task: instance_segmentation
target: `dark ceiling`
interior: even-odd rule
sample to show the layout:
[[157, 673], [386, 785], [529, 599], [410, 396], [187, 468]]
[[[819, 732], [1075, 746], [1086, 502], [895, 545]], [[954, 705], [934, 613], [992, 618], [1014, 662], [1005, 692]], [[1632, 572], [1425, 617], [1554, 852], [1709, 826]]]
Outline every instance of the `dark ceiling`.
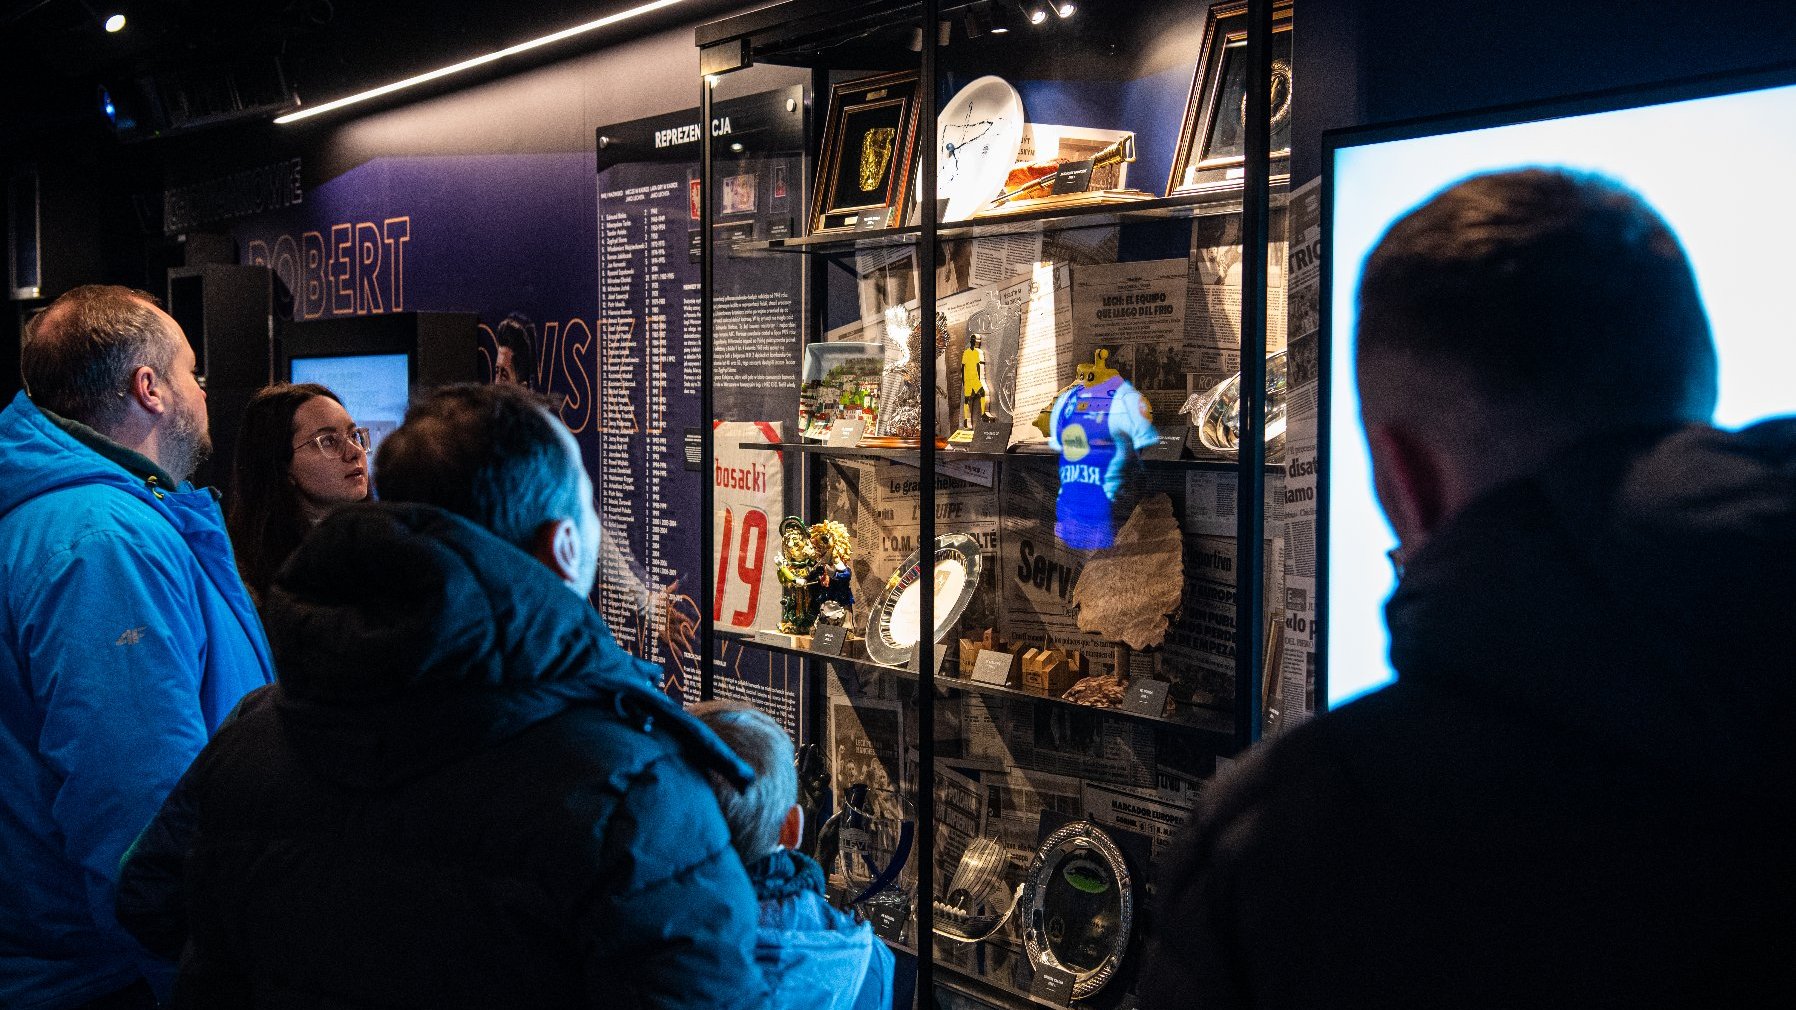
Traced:
[[[137, 0], [0, 0], [0, 143], [29, 145], [71, 129], [101, 129], [98, 88], [149, 75], [279, 59], [288, 84], [311, 105], [528, 40], [637, 5], [641, 0], [608, 0], [571, 4], [531, 0]], [[701, 1], [674, 6], [666, 15], [643, 19], [640, 29], [715, 12], [718, 5]], [[108, 35], [100, 23], [113, 12], [128, 16], [125, 30]]]

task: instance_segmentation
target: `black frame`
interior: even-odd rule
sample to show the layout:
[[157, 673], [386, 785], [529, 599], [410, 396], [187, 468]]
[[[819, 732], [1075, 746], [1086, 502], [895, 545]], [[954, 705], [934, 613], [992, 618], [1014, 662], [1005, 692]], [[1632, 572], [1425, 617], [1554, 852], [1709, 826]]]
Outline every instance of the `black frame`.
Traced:
[[[915, 184], [917, 138], [923, 135], [920, 126], [921, 75], [911, 70], [843, 82], [832, 88], [809, 221], [809, 234], [850, 231], [869, 226], [886, 227], [910, 204], [911, 189]], [[898, 108], [895, 139], [886, 172], [891, 176], [883, 199], [860, 205], [840, 205], [833, 199], [848, 155], [843, 146], [848, 115], [893, 106]]]
[[[1265, 376], [1269, 227], [1274, 188], [1270, 162], [1269, 97], [1272, 73], [1270, 37], [1277, 0], [1247, 0], [1247, 63], [1249, 87], [1242, 181], [1231, 188], [1243, 219], [1242, 395], [1242, 449], [1231, 465], [1238, 477], [1238, 507], [1236, 583], [1237, 606], [1233, 729], [1222, 752], [1235, 753], [1259, 739], [1265, 720], [1262, 705], [1266, 618], [1264, 602]], [[925, 27], [968, 5], [965, 0], [862, 0], [853, 4], [790, 0], [697, 28], [701, 74], [723, 74], [759, 63], [811, 66], [814, 116], [827, 87], [829, 58], [812, 64], [802, 58], [819, 39], [914, 19]], [[913, 203], [936, 206], [936, 144], [914, 151], [915, 138], [935, 137], [939, 101], [936, 46], [924, 45], [919, 56], [921, 89], [909, 163], [916, 176]], [[918, 225], [887, 224], [872, 245], [913, 235], [918, 252], [918, 299], [925, 309], [935, 304], [937, 241], [942, 229], [936, 214], [922, 214]], [[934, 733], [918, 732], [917, 834], [928, 841], [934, 837]], [[708, 377], [713, 370], [714, 242], [701, 242], [701, 372]], [[925, 411], [926, 428], [915, 452], [921, 501], [934, 500], [937, 451], [934, 411]], [[701, 607], [701, 695], [707, 699], [715, 695], [717, 640], [711, 610]], [[918, 683], [918, 725], [934, 725], [935, 663], [925, 661], [903, 676]], [[935, 958], [933, 943], [918, 943], [916, 991], [933, 993]], [[702, 131], [702, 185], [708, 195], [715, 184], [715, 152], [709, 131]], [[714, 492], [706, 481], [700, 516], [702, 544], [713, 542]], [[935, 894], [933, 855], [917, 857], [917, 894]], [[934, 936], [933, 903], [924, 899], [915, 904], [917, 936]], [[1207, 198], [1184, 197], [1150, 209], [1153, 215], [1199, 206], [1225, 207]], [[918, 518], [918, 543], [932, 544], [936, 535], [935, 509], [921, 508]], [[919, 641], [929, 641], [935, 624], [931, 594], [922, 594]], [[716, 572], [708, 559], [700, 576], [702, 599], [713, 598]], [[935, 369], [922, 369], [922, 401], [935, 402]], [[711, 382], [701, 386], [701, 416], [715, 417]], [[816, 200], [822, 200], [830, 158], [820, 151]], [[711, 120], [710, 80], [701, 84], [701, 123]], [[706, 473], [714, 467], [713, 438], [704, 438], [700, 455]], [[821, 243], [770, 243], [770, 248], [827, 251]], [[935, 344], [934, 312], [924, 311], [924, 345]], [[714, 199], [706, 195], [702, 231], [711, 234]], [[811, 295], [821, 294], [825, 270], [811, 271]], [[1090, 223], [1115, 208], [1091, 208]], [[958, 235], [971, 229], [951, 226], [948, 233]], [[821, 669], [822, 661], [812, 656], [810, 669]], [[1027, 220], [1052, 218], [1045, 212]]]
[[[1216, 121], [1221, 103], [1228, 52], [1240, 37], [1251, 47], [1247, 23], [1253, 18], [1249, 2], [1239, 0], [1212, 6], [1207, 15], [1203, 46], [1196, 69], [1165, 192], [1167, 196], [1239, 193], [1245, 184], [1246, 161], [1252, 156], [1244, 134], [1241, 157], [1204, 158], [1202, 149]], [[1274, 0], [1271, 32], [1292, 40], [1293, 0]], [[1282, 170], [1271, 173], [1274, 184], [1289, 181], [1290, 148], [1268, 152]], [[1182, 178], [1193, 168], [1215, 175], [1186, 186]], [[1228, 178], [1229, 168], [1242, 168], [1241, 178]], [[1256, 62], [1250, 49], [1245, 56], [1251, 70]], [[1284, 99], [1288, 108], [1292, 98], [1288, 89]], [[1290, 69], [1286, 66], [1287, 88]]]
[[1332, 260], [1336, 154], [1343, 148], [1609, 112], [1796, 84], [1796, 64], [1778, 64], [1749, 70], [1714, 73], [1649, 84], [1619, 87], [1559, 97], [1324, 131], [1322, 135], [1321, 242], [1323, 265], [1320, 276], [1318, 329], [1319, 353], [1318, 441], [1317, 454], [1321, 476], [1317, 489], [1316, 558], [1316, 622], [1323, 630], [1318, 637], [1315, 684], [1317, 715], [1328, 711], [1329, 570], [1332, 484], [1328, 477], [1335, 435], [1329, 422], [1333, 398], [1331, 378], [1335, 355]]

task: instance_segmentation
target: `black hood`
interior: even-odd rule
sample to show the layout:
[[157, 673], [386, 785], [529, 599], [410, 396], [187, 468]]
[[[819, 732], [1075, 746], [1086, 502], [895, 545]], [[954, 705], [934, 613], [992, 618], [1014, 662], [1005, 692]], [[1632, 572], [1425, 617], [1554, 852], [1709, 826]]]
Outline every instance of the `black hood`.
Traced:
[[371, 788], [401, 782], [469, 754], [492, 747], [576, 705], [605, 705], [645, 729], [657, 726], [675, 735], [693, 763], [743, 785], [754, 776], [709, 729], [685, 714], [656, 687], [660, 668], [624, 653], [601, 617], [538, 561], [474, 524], [432, 506], [369, 503], [343, 508], [315, 529], [276, 577], [262, 612], [278, 669], [280, 715], [295, 749], [317, 772], [346, 785]]
[[1705, 427], [1623, 431], [1574, 447], [1529, 478], [1503, 485], [1467, 508], [1418, 551], [1387, 608], [1394, 666], [1406, 688], [1444, 691], [1519, 724], [1569, 731], [1586, 745], [1673, 783], [1750, 797], [1791, 767], [1796, 738], [1785, 726], [1796, 699], [1796, 476], [1796, 418], [1729, 434]]

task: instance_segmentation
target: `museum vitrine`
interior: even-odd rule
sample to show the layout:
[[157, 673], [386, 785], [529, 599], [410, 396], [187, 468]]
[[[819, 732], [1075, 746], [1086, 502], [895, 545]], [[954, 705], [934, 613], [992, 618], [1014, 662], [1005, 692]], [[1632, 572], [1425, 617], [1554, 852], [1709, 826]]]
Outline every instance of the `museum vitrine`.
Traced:
[[[1284, 483], [1290, 384], [1309, 373], [1285, 358], [1286, 192], [1291, 85], [1289, 4], [906, 2], [828, 3], [794, 0], [700, 27], [705, 157], [692, 185], [702, 283], [701, 403], [712, 424], [696, 447], [712, 553], [705, 583], [704, 694], [758, 700], [769, 677], [789, 678], [807, 698], [796, 733], [806, 747], [804, 798], [816, 828], [804, 843], [829, 874], [832, 898], [864, 915], [944, 1005], [1128, 1004], [1143, 954], [1154, 857], [1188, 815], [1201, 782], [1226, 758], [1309, 704], [1301, 675], [1285, 677]], [[805, 117], [802, 143], [732, 111], [770, 105]]]

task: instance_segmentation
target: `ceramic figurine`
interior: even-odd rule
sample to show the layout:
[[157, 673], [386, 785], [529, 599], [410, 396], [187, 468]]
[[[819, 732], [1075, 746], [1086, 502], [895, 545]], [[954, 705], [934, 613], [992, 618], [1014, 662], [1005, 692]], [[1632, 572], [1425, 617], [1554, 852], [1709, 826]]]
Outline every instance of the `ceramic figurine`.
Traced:
[[789, 634], [809, 634], [817, 611], [816, 582], [821, 565], [808, 532], [801, 519], [788, 516], [781, 524], [782, 547], [777, 559], [776, 572], [782, 588], [780, 631]]
[[837, 520], [826, 520], [809, 527], [810, 548], [817, 561], [814, 573], [815, 586], [812, 599], [813, 623], [844, 626], [851, 622], [854, 602], [852, 587], [852, 572], [848, 563], [854, 554], [847, 527]]

